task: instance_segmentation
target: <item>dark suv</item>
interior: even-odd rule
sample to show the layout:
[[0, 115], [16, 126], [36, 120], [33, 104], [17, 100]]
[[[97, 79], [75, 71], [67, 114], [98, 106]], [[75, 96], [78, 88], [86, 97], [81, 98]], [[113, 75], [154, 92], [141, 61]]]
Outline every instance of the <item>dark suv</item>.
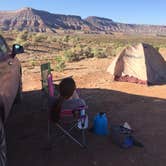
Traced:
[[5, 166], [6, 160], [6, 142], [5, 137], [4, 124], [8, 116], [12, 106], [15, 100], [17, 100], [17, 101], [21, 99], [21, 66], [18, 60], [15, 55], [24, 52], [23, 47], [17, 44], [12, 45], [12, 50], [10, 50], [3, 37], [1, 35], [0, 37], [0, 166]]

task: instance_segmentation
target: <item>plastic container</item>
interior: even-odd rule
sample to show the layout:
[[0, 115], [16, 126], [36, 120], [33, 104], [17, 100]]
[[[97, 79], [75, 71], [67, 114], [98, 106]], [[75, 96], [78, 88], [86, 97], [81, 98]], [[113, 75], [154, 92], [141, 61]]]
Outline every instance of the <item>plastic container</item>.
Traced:
[[54, 95], [54, 91], [55, 91], [53, 83], [52, 75], [51, 72], [48, 76], [48, 81], [47, 79], [48, 83], [49, 96], [53, 97]]
[[101, 112], [99, 113], [94, 117], [93, 132], [98, 135], [104, 135], [102, 136], [107, 135], [108, 135], [109, 131], [108, 133], [109, 129], [108, 131], [108, 120], [105, 113]]
[[127, 129], [120, 125], [111, 125], [111, 130], [110, 134], [112, 138], [113, 142], [122, 148], [129, 148], [133, 146], [133, 138], [131, 134], [132, 134], [132, 130]]
[[132, 136], [126, 136], [126, 138], [125, 138], [123, 143], [122, 146], [124, 148], [129, 148], [133, 146], [133, 140]]

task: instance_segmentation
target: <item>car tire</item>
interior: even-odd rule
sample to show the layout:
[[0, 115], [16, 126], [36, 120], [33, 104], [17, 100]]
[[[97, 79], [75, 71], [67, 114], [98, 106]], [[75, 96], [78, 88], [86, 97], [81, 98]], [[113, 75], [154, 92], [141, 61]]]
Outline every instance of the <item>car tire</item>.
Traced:
[[6, 139], [4, 127], [3, 123], [0, 117], [0, 166], [6, 166], [7, 157], [6, 156], [7, 151], [6, 144]]
[[20, 81], [19, 86], [19, 88], [18, 89], [16, 99], [15, 97], [15, 102], [14, 103], [18, 104], [22, 102], [22, 97], [23, 99], [22, 94], [22, 83]]

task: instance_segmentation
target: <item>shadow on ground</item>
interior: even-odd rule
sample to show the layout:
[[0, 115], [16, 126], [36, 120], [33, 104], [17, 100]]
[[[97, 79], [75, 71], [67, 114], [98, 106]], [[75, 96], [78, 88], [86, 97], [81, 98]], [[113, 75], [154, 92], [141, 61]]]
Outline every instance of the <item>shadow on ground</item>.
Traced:
[[117, 124], [121, 124], [127, 121], [135, 131], [135, 136], [144, 144], [144, 148], [133, 147], [133, 148], [125, 150], [118, 147], [111, 142], [110, 136], [104, 137], [97, 136], [91, 133], [87, 132], [88, 145], [88, 149], [82, 149], [68, 139], [65, 139], [58, 142], [54, 149], [50, 150], [44, 148], [48, 146], [47, 137], [47, 111], [41, 111], [43, 107], [43, 99], [41, 91], [31, 91], [23, 93], [23, 101], [21, 105], [15, 105], [6, 125], [7, 129], [8, 155], [8, 166], [16, 166], [20, 165], [25, 166], [47, 166], [45, 165], [54, 166], [56, 165], [61, 166], [71, 166], [75, 165], [86, 166], [100, 166], [123, 165], [128, 166], [132, 165], [137, 166], [145, 166], [149, 165], [154, 166], [164, 166], [166, 161], [166, 149], [165, 151], [166, 143], [166, 119], [165, 121], [166, 113], [166, 100], [162, 99], [128, 94], [117, 91], [102, 89], [80, 89], [81, 96], [87, 101], [89, 108], [89, 115], [91, 124], [96, 113], [101, 111], [106, 112], [109, 119], [109, 123]]

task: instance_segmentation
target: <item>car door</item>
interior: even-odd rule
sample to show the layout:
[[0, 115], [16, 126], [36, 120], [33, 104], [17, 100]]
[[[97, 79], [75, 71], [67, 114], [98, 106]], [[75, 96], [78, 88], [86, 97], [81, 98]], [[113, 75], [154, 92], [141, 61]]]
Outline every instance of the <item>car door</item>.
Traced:
[[0, 39], [0, 94], [3, 101], [3, 105], [5, 110], [5, 120], [8, 115], [12, 105], [15, 97], [17, 93], [18, 88], [20, 79], [20, 66], [18, 61], [17, 58], [13, 58], [10, 56], [11, 52], [7, 45], [5, 41], [1, 36]]

